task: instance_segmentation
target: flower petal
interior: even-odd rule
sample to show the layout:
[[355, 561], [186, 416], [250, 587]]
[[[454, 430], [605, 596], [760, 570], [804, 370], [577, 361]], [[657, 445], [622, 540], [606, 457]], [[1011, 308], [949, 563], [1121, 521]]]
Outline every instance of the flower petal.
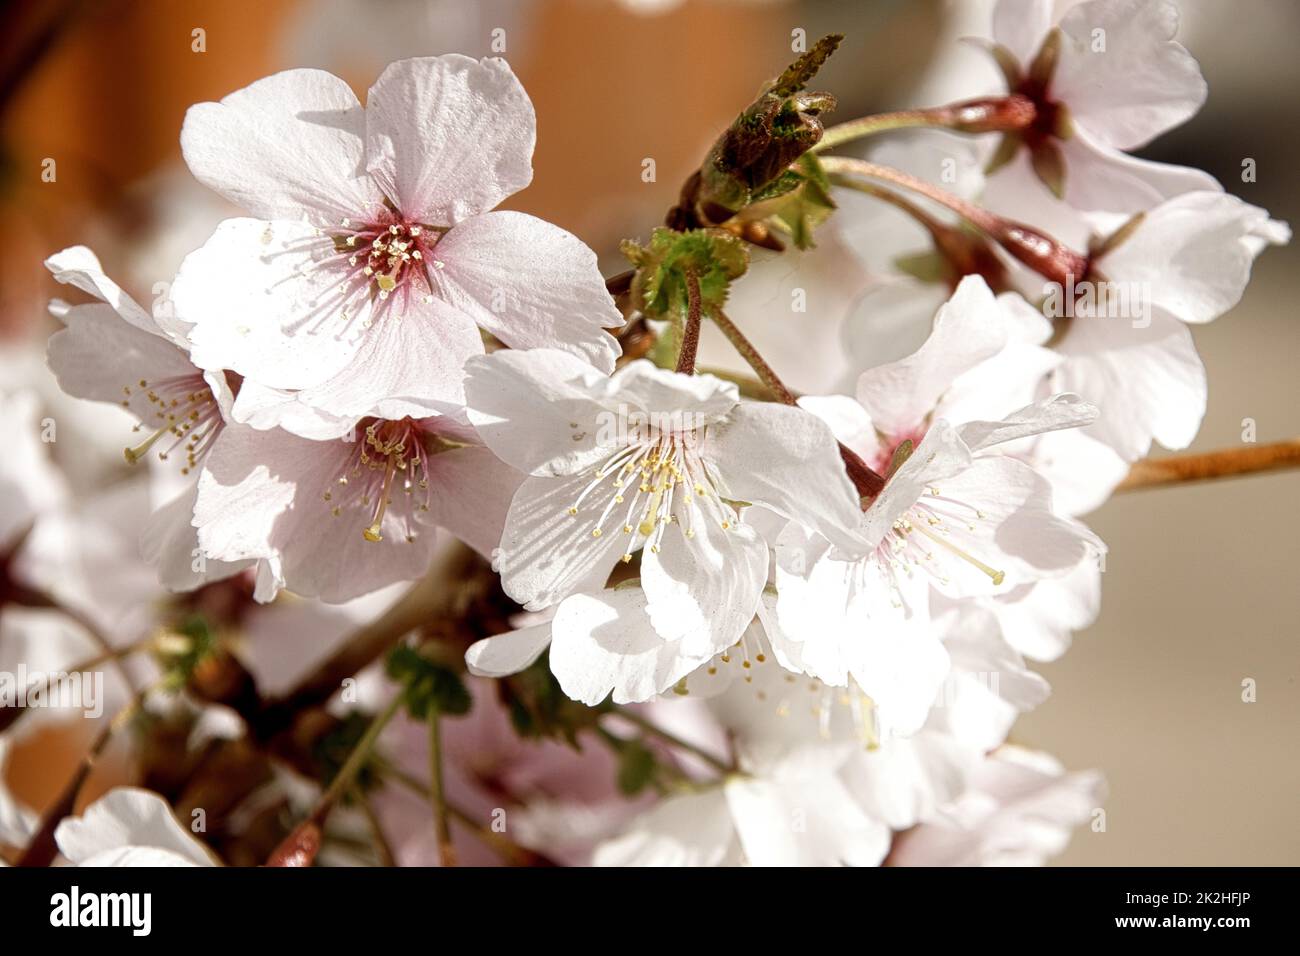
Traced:
[[66, 817], [55, 830], [55, 839], [63, 855], [76, 864], [82, 864], [99, 854], [133, 848], [158, 850], [176, 854], [189, 865], [212, 866], [216, 863], [207, 850], [181, 826], [164, 800], [150, 791], [132, 787], [117, 787], [91, 804], [80, 817]]
[[602, 328], [622, 326], [624, 319], [607, 291], [593, 251], [573, 235], [541, 219], [509, 210], [474, 216], [459, 223], [437, 243], [433, 253], [436, 267], [428, 271], [437, 293], [507, 345], [515, 349], [556, 348], [573, 353], [605, 373], [612, 372], [619, 350], [616, 340]]
[[340, 493], [336, 478], [350, 467], [353, 446], [343, 441], [310, 441], [279, 430], [259, 431], [239, 425], [227, 425], [209, 452], [200, 476], [194, 515], [200, 546], [209, 557], [231, 561], [253, 558], [267, 558], [283, 585], [296, 593], [334, 603], [344, 602], [399, 580], [412, 580], [428, 570], [435, 539], [434, 533], [414, 533], [414, 540], [407, 541], [409, 529], [395, 508], [387, 510], [378, 543], [364, 539], [362, 532], [371, 519], [370, 510], [350, 503], [336, 517], [326, 496]]
[[860, 519], [859, 496], [847, 477], [834, 435], [822, 421], [800, 408], [775, 404], [745, 402], [736, 407], [725, 422], [709, 428], [701, 456], [716, 468], [725, 487], [717, 489], [732, 499], [763, 504], [782, 515], [816, 530], [841, 547], [860, 550], [863, 544], [856, 532]]
[[531, 159], [535, 143], [535, 115], [529, 98], [505, 60], [498, 58], [473, 59], [457, 54], [407, 59], [391, 63], [369, 89], [365, 114], [366, 167], [406, 217], [433, 225], [452, 226], [498, 205], [503, 199], [528, 185], [532, 177]]
[[[242, 218], [224, 220], [205, 244], [184, 260], [172, 289], [173, 304], [194, 326], [190, 334], [192, 362], [202, 369], [229, 369], [269, 387], [300, 389], [325, 381], [345, 367], [360, 346], [372, 310], [368, 294], [346, 295], [338, 289], [341, 273], [318, 263], [333, 254], [332, 244], [307, 223], [273, 222]], [[347, 320], [342, 316], [351, 300], [356, 300]]]
[[512, 675], [526, 669], [534, 663], [551, 643], [551, 624], [549, 621], [479, 640], [466, 650], [465, 660], [470, 673], [478, 676], [496, 678]]
[[612, 694], [615, 704], [644, 702], [667, 690], [711, 657], [712, 651], [703, 655], [686, 653], [683, 642], [667, 639], [655, 630], [647, 613], [647, 595], [638, 588], [627, 587], [587, 594], [576, 594], [562, 601], [552, 622], [551, 669], [567, 696], [593, 707]]
[[159, 406], [148, 398], [149, 390], [138, 385], [142, 381], [153, 383], [176, 377], [198, 377], [199, 372], [183, 351], [167, 338], [123, 321], [121, 314], [108, 305], [96, 304], [72, 306], [63, 317], [65, 327], [51, 336], [48, 345], [48, 362], [62, 389], [75, 397], [119, 405], [124, 403], [139, 420], [154, 429]]
[[726, 799], [719, 788], [700, 793], [674, 797], [662, 801], [629, 823], [624, 834], [601, 843], [593, 853], [593, 865], [601, 867], [612, 866], [698, 867], [723, 865], [737, 860], [735, 833]]
[[605, 377], [587, 363], [567, 353], [550, 349], [503, 350], [465, 362], [465, 388], [468, 416], [482, 439], [497, 455], [525, 473], [556, 476], [573, 474], [597, 464], [612, 452], [612, 445], [602, 439], [600, 426], [605, 410], [596, 397], [605, 386]]
[[[593, 536], [607, 500], [590, 494], [579, 507], [574, 504], [591, 480], [584, 476], [557, 478], [530, 477], [523, 482], [513, 500], [494, 564], [506, 593], [529, 610], [540, 610], [557, 603], [574, 592], [600, 590], [629, 542], [617, 524], [606, 523], [599, 536]], [[569, 514], [570, 507], [576, 507], [577, 514]]]
[[960, 375], [1001, 351], [1008, 341], [1008, 331], [999, 305], [981, 276], [968, 276], [962, 280], [957, 289], [935, 316], [933, 329], [921, 348], [908, 357], [865, 371], [857, 381], [857, 397], [878, 429], [890, 436], [905, 436], [922, 426], [941, 396]]
[[1251, 265], [1268, 240], [1289, 239], [1289, 231], [1279, 232], [1266, 211], [1222, 192], [1197, 192], [1181, 195], [1148, 211], [1133, 233], [1100, 258], [1099, 268], [1108, 280], [1141, 284], [1148, 302], [1186, 322], [1209, 322], [1237, 304], [1250, 278]]
[[1130, 462], [1146, 456], [1153, 438], [1169, 449], [1186, 448], [1196, 435], [1206, 408], [1207, 392], [1206, 374], [1188, 328], [1159, 309], [1154, 309], [1148, 326], [1139, 327], [1122, 320], [1077, 318], [1057, 347], [1067, 360], [1051, 375], [1052, 388], [1075, 392], [1100, 404], [1101, 418], [1085, 432], [1110, 446]]
[[753, 528], [733, 520], [725, 530], [719, 522], [696, 512], [690, 526], [694, 536], [687, 539], [679, 508], [677, 521], [664, 528], [657, 551], [653, 546], [642, 550], [641, 580], [648, 602], [647, 613], [661, 639], [681, 642], [683, 650], [704, 660], [734, 644], [753, 620], [768, 573], [768, 547]]
[[[1052, 84], [1052, 97], [1068, 106], [1072, 121], [1106, 144], [1121, 150], [1135, 150], [1196, 114], [1207, 97], [1207, 86], [1194, 57], [1175, 40], [1179, 16], [1176, 4], [1164, 0], [1092, 0], [1073, 8], [1061, 18], [1062, 44]], [[1097, 36], [1105, 37], [1104, 49], [1097, 50]]]
[[427, 513], [416, 516], [424, 523], [430, 523], [445, 529], [488, 559], [499, 544], [510, 504], [523, 479], [521, 474], [500, 460], [487, 448], [470, 446], [443, 451], [428, 458], [426, 479], [433, 489]]
[[305, 219], [317, 225], [338, 225], [340, 220], [378, 210], [383, 198], [362, 168], [365, 113], [351, 88], [341, 78], [317, 69], [294, 69], [271, 75], [225, 97], [218, 103], [200, 103], [188, 109], [181, 133], [181, 145], [186, 163], [197, 179], [260, 219]]
[[166, 335], [152, 315], [139, 305], [105, 274], [98, 259], [90, 249], [84, 246], [75, 246], [63, 250], [47, 258], [44, 264], [58, 282], [71, 285], [107, 303], [118, 316], [137, 329], [156, 336]]
[[430, 302], [413, 302], [402, 312], [394, 311], [378, 315], [348, 365], [324, 382], [303, 390], [298, 399], [304, 403], [339, 419], [371, 415], [391, 420], [460, 413], [464, 403], [464, 363], [484, 350], [476, 328], [460, 313], [435, 299]]

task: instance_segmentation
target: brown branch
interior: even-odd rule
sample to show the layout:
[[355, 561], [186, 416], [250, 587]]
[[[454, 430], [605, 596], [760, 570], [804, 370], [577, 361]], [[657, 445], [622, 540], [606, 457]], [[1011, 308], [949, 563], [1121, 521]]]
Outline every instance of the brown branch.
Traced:
[[1205, 453], [1196, 453], [1136, 462], [1116, 490], [1122, 491], [1222, 478], [1236, 477], [1278, 470], [1300, 468], [1300, 439], [1293, 439], [1273, 444], [1224, 449]]
[[406, 635], [444, 614], [455, 601], [456, 588], [447, 586], [447, 582], [458, 580], [454, 570], [435, 564], [428, 573], [379, 618], [357, 630], [336, 652], [318, 666], [284, 697], [268, 702], [259, 713], [251, 716], [251, 722], [258, 736], [264, 740], [290, 727], [298, 714], [307, 709], [322, 705], [341, 689], [343, 680], [353, 676], [380, 657]]

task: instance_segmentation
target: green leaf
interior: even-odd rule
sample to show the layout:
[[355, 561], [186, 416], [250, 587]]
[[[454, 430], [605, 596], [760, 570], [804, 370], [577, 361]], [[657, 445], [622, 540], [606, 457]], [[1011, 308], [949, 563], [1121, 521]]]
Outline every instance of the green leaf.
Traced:
[[[320, 782], [327, 785], [338, 774], [369, 728], [374, 719], [374, 714], [352, 709], [345, 715], [337, 726], [317, 739], [310, 750]], [[376, 773], [371, 761], [366, 761], [357, 776], [357, 783], [364, 792], [370, 790], [376, 783]]]
[[423, 655], [415, 648], [402, 646], [393, 650], [388, 657], [386, 671], [391, 678], [404, 684], [406, 688], [406, 706], [409, 714], [416, 720], [427, 720], [431, 707], [436, 707], [438, 713], [448, 715], [462, 715], [471, 711], [472, 699], [459, 674], [447, 667]]
[[560, 739], [578, 750], [578, 732], [593, 727], [605, 708], [599, 706], [591, 708], [572, 700], [563, 692], [549, 667], [548, 654], [544, 653], [541, 658], [523, 671], [498, 681], [497, 688], [509, 711], [512, 724], [520, 737], [527, 739]]
[[680, 232], [661, 227], [654, 230], [648, 247], [628, 240], [622, 244], [622, 252], [637, 269], [632, 284], [632, 296], [639, 309], [649, 318], [670, 318], [685, 314], [687, 307], [687, 272], [693, 272], [698, 280], [704, 311], [725, 305], [730, 282], [744, 274], [748, 267], [748, 253], [742, 241], [724, 230], [702, 229]]

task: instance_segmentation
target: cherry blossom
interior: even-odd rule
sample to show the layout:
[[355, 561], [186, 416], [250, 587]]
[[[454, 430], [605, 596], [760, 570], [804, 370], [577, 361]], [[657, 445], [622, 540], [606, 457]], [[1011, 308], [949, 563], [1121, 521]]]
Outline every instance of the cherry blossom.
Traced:
[[66, 327], [49, 339], [49, 363], [64, 391], [76, 397], [121, 405], [140, 420], [135, 430], [144, 439], [124, 450], [127, 461], [135, 464], [153, 451], [183, 477], [168, 484], [161, 505], [141, 530], [142, 545], [166, 587], [182, 591], [236, 573], [248, 565], [239, 563], [197, 562], [198, 548], [191, 522], [196, 490], [194, 474], [221, 431], [233, 400], [233, 392], [222, 371], [203, 371], [190, 362], [186, 325], [164, 309], [156, 315], [144, 309], [105, 275], [95, 255], [86, 247], [73, 247], [50, 257], [45, 263], [58, 281], [94, 295], [100, 302], [81, 306], [56, 302], [52, 309]]
[[200, 473], [193, 517], [201, 550], [211, 558], [224, 561], [264, 560], [258, 591], [259, 600], [270, 600], [282, 588], [335, 603], [361, 596], [395, 581], [417, 578], [429, 565], [436, 539], [434, 530], [439, 526], [487, 554], [499, 537], [505, 510], [519, 480], [515, 473], [473, 439], [472, 430], [452, 420], [433, 417], [422, 419], [362, 419], [344, 439], [311, 441], [280, 429], [265, 431], [235, 424], [226, 429], [214, 445]]
[[846, 548], [855, 548], [856, 499], [830, 431], [806, 411], [774, 404], [740, 402], [735, 386], [709, 375], [689, 376], [660, 369], [645, 361], [632, 362], [608, 378], [564, 353], [548, 350], [500, 352], [467, 364], [469, 414], [488, 448], [528, 476], [514, 497], [494, 563], [507, 593], [531, 611], [548, 607], [577, 592], [601, 588], [614, 568], [641, 552], [640, 577], [647, 598], [644, 612], [663, 641], [680, 641], [683, 653], [705, 658], [734, 643], [753, 616], [767, 573], [767, 544], [743, 519], [743, 503], [759, 504], [815, 528]]
[[1030, 180], [1039, 179], [1075, 208], [1133, 213], [1185, 192], [1220, 188], [1214, 178], [1200, 170], [1139, 159], [1127, 154], [1195, 115], [1206, 99], [1206, 85], [1195, 59], [1175, 40], [1179, 9], [1168, 0], [1095, 0], [1066, 4], [1058, 21], [1052, 14], [1063, 6], [1051, 0], [999, 0], [993, 15], [990, 51], [1003, 72], [1009, 91], [1027, 97], [1036, 105], [1036, 119], [1031, 127], [1006, 139], [993, 162], [998, 165], [1015, 160], [998, 175], [1014, 178], [1018, 189], [1044, 188]]
[[460, 370], [466, 358], [484, 352], [479, 328], [511, 346], [564, 348], [608, 373], [619, 350], [604, 328], [621, 324], [590, 250], [572, 235], [539, 219], [512, 211], [489, 211], [530, 182], [536, 119], [529, 99], [505, 61], [450, 55], [397, 61], [380, 74], [363, 107], [345, 81], [320, 70], [290, 70], [259, 81], [219, 102], [192, 107], [181, 134], [186, 161], [199, 179], [257, 218], [229, 219], [183, 264], [172, 293], [178, 309], [192, 324], [193, 355], [200, 367], [231, 369], [259, 387], [239, 393], [233, 418], [266, 430], [279, 425], [311, 438], [342, 435], [356, 416], [374, 415], [393, 420], [453, 412], [463, 401]]

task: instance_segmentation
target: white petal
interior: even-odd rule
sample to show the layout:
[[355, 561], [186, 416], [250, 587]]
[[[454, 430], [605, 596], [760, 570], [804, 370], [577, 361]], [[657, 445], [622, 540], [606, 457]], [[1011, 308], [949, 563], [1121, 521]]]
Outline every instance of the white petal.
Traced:
[[460, 223], [440, 240], [431, 254], [438, 266], [428, 271], [439, 294], [507, 345], [517, 349], [556, 348], [573, 353], [608, 375], [620, 351], [615, 339], [602, 328], [620, 326], [625, 322], [605, 287], [594, 252], [572, 234], [535, 217], [511, 210], [477, 215]]
[[845, 766], [845, 777], [850, 790], [867, 811], [893, 829], [902, 830], [914, 825], [957, 797], [964, 791], [981, 755], [979, 751], [966, 747], [949, 735], [929, 730], [923, 730], [910, 737], [882, 739], [877, 748], [861, 751]]
[[199, 103], [188, 110], [180, 136], [186, 163], [198, 179], [256, 217], [264, 219], [306, 219], [318, 225], [337, 226], [341, 218], [377, 211], [383, 197], [362, 170], [365, 115], [354, 93], [342, 79], [321, 70], [293, 69], [269, 76], [231, 94], [218, 103]]
[[1041, 661], [1057, 660], [1070, 645], [1072, 632], [1091, 625], [1099, 613], [1101, 572], [1097, 560], [1085, 559], [1073, 570], [1062, 576], [1045, 578], [1032, 584], [1017, 588], [995, 598], [996, 612], [1003, 636], [1012, 647], [1029, 657]]
[[1000, 308], [984, 280], [978, 276], [967, 276], [936, 316], [932, 332], [918, 351], [898, 361], [868, 370], [858, 378], [857, 397], [878, 429], [891, 436], [904, 437], [921, 427], [940, 397], [960, 375], [1002, 350], [1009, 337]]
[[499, 544], [510, 504], [524, 476], [501, 461], [488, 448], [463, 446], [429, 456], [427, 480], [433, 490], [429, 502], [429, 512], [416, 515], [423, 523], [430, 523], [445, 529], [489, 559]]
[[500, 457], [525, 473], [540, 475], [571, 475], [597, 464], [614, 451], [609, 436], [600, 434], [604, 407], [595, 399], [606, 383], [604, 377], [591, 366], [567, 353], [545, 348], [525, 351], [503, 350], [465, 362], [465, 390], [469, 417], [484, 442]]
[[943, 577], [934, 584], [946, 593], [967, 595], [991, 593], [1043, 577], [1065, 573], [1091, 553], [1105, 546], [1080, 523], [1058, 517], [1053, 511], [1050, 484], [1024, 463], [1006, 456], [977, 458], [968, 469], [939, 483], [938, 488], [943, 500], [962, 503], [944, 510], [942, 523], [936, 529], [945, 542], [1005, 574], [1004, 583], [995, 585], [987, 573], [940, 547], [935, 547], [936, 574], [941, 566]]
[[1012, 341], [1000, 352], [960, 376], [947, 391], [936, 406], [934, 414], [950, 421], [997, 420], [1034, 402], [1042, 393], [1046, 376], [1063, 361], [1054, 350]]
[[[1204, 102], [1208, 91], [1197, 62], [1183, 46], [1173, 40], [1178, 24], [1178, 6], [1164, 0], [1092, 0], [1072, 8], [1061, 20], [1062, 44], [1052, 86], [1053, 97], [1067, 106], [1074, 122], [1104, 143], [1119, 149], [1134, 150], [1193, 116]], [[1095, 49], [1097, 30], [1105, 39], [1104, 51]]]
[[47, 258], [44, 264], [58, 282], [71, 285], [107, 303], [117, 315], [135, 328], [156, 336], [166, 335], [152, 316], [105, 274], [98, 259], [90, 249], [84, 246], [74, 246], [63, 250]]
[[1087, 426], [1098, 419], [1098, 409], [1075, 394], [1062, 393], [1012, 412], [1000, 421], [970, 421], [958, 427], [959, 436], [973, 454], [997, 445], [1056, 430]]
[[1150, 324], [1142, 329], [1122, 320], [1076, 318], [1057, 348], [1067, 359], [1052, 375], [1052, 388], [1071, 391], [1098, 403], [1102, 417], [1086, 431], [1115, 450], [1129, 462], [1145, 456], [1153, 438], [1168, 448], [1185, 448], [1196, 435], [1206, 408], [1207, 388], [1205, 372], [1188, 328], [1159, 309], [1153, 311]]
[[192, 480], [182, 493], [153, 512], [141, 532], [141, 556], [158, 571], [159, 583], [169, 590], [182, 592], [194, 590], [206, 583], [222, 580], [250, 566], [250, 562], [230, 563], [202, 557], [197, 534], [192, 522], [197, 492], [197, 480]]
[[1086, 129], [1077, 129], [1074, 136], [1060, 144], [1066, 165], [1064, 201], [1079, 210], [1102, 210], [1130, 214], [1152, 208], [1165, 200], [1192, 191], [1221, 191], [1222, 187], [1212, 175], [1200, 169], [1148, 160], [1132, 156], [1093, 140]]
[[465, 660], [470, 673], [479, 676], [496, 678], [511, 675], [526, 669], [534, 663], [551, 643], [551, 624], [549, 621], [480, 640], [471, 645], [466, 651]]
[[611, 376], [606, 404], [630, 411], [669, 416], [669, 422], [674, 413], [688, 413], [692, 423], [706, 424], [721, 419], [740, 402], [738, 387], [734, 384], [709, 374], [686, 375], [658, 367], [644, 358], [626, 364]]
[[593, 707], [612, 694], [615, 704], [643, 702], [664, 692], [713, 656], [686, 653], [681, 641], [669, 640], [656, 632], [647, 613], [646, 596], [639, 588], [628, 587], [585, 594], [576, 594], [561, 602], [552, 623], [550, 666], [566, 695]]
[[747, 501], [763, 505], [822, 534], [831, 541], [847, 549], [861, 549], [863, 545], [855, 531], [860, 521], [859, 495], [847, 477], [834, 435], [822, 421], [800, 408], [769, 403], [742, 403], [735, 408], [725, 422], [709, 428], [702, 456], [716, 468], [725, 487], [718, 490], [736, 500]]
[[446, 227], [493, 208], [508, 196], [528, 185], [532, 178], [531, 159], [535, 141], [535, 117], [531, 101], [505, 60], [497, 58], [473, 59], [456, 53], [441, 56], [407, 59], [390, 64], [369, 90], [365, 114], [366, 167], [408, 219]]
[[[342, 500], [343, 491], [334, 479], [350, 466], [353, 445], [342, 441], [309, 441], [282, 431], [260, 431], [232, 424], [226, 428], [208, 453], [200, 478], [194, 517], [201, 548], [211, 557], [231, 561], [252, 558], [273, 559], [286, 586], [296, 593], [336, 604], [371, 592], [393, 582], [417, 578], [429, 567], [435, 535], [418, 527], [409, 529], [396, 508], [388, 509], [381, 529], [382, 541], [366, 541], [361, 531], [371, 522], [371, 508], [349, 503], [334, 517], [326, 492]], [[415, 531], [413, 542], [405, 539], [409, 530]]]
[[[172, 299], [179, 313], [193, 323], [191, 358], [201, 369], [230, 369], [272, 388], [301, 389], [324, 381], [346, 366], [363, 341], [363, 326], [371, 316], [370, 296], [339, 292], [340, 271], [317, 267], [320, 259], [333, 255], [333, 245], [305, 223], [231, 219], [223, 221], [203, 247], [185, 258], [172, 289]], [[341, 313], [350, 306], [353, 310], [345, 320]]]
[[305, 404], [301, 399], [302, 391], [271, 388], [246, 378], [242, 382], [230, 412], [230, 419], [260, 430], [280, 428], [302, 437], [318, 440], [338, 438], [352, 430], [355, 424], [355, 416], [336, 416]]
[[593, 861], [594, 866], [659, 866], [690, 867], [723, 865], [734, 852], [735, 836], [727, 801], [721, 789], [712, 789], [701, 793], [675, 797], [662, 801], [630, 823], [625, 834], [602, 843], [594, 850]]
[[459, 413], [464, 403], [464, 362], [483, 353], [482, 341], [475, 327], [460, 313], [437, 300], [411, 304], [406, 310], [379, 314], [365, 334], [350, 362], [325, 382], [303, 390], [298, 400], [341, 419], [371, 415], [390, 420]]
[[887, 826], [868, 817], [837, 777], [827, 776], [780, 784], [758, 779], [732, 779], [725, 785], [725, 792], [746, 857], [754, 866], [876, 866], [888, 852], [890, 836]]
[[213, 866], [214, 861], [209, 852], [179, 824], [165, 801], [152, 792], [132, 787], [118, 787], [88, 806], [81, 817], [69, 817], [61, 822], [55, 832], [55, 839], [63, 855], [76, 864], [85, 864], [98, 854], [131, 848], [151, 849], [173, 853], [184, 859], [188, 865]]
[[999, 0], [993, 12], [992, 35], [994, 41], [1005, 47], [1024, 65], [1032, 60], [1053, 24], [1053, 0]]
[[924, 724], [933, 703], [949, 672], [949, 657], [943, 646], [934, 636], [917, 625], [882, 630], [848, 648], [847, 656], [850, 671], [860, 687], [874, 701], [877, 724], [881, 738], [893, 735], [909, 736]]
[[1109, 281], [1141, 284], [1148, 302], [1187, 322], [1208, 322], [1235, 306], [1249, 281], [1252, 262], [1262, 249], [1257, 237], [1276, 235], [1266, 211], [1222, 192], [1199, 192], [1182, 195], [1148, 211], [1132, 234], [1099, 260], [1099, 269]]
[[[658, 553], [650, 547], [642, 551], [641, 581], [648, 601], [647, 614], [663, 640], [680, 641], [685, 651], [703, 660], [734, 644], [753, 620], [767, 576], [769, 549], [754, 529], [733, 519], [725, 530], [719, 522], [695, 509], [690, 518], [684, 518], [682, 505], [675, 510], [678, 520], [663, 528]], [[692, 538], [686, 538], [687, 527], [694, 531]]]
[[165, 337], [124, 322], [119, 312], [105, 304], [72, 306], [64, 317], [65, 327], [51, 336], [48, 346], [49, 364], [64, 391], [75, 397], [118, 404], [126, 401], [131, 412], [152, 430], [156, 427], [158, 405], [148, 399], [148, 389], [139, 387], [140, 380], [156, 383], [169, 378], [199, 375], [199, 371], [189, 360], [185, 353]]
[[494, 565], [501, 576], [504, 592], [530, 610], [541, 610], [578, 591], [600, 590], [631, 539], [621, 531], [621, 515], [616, 515], [601, 528], [601, 536], [592, 536], [608, 499], [596, 494], [588, 495], [574, 515], [568, 514], [591, 479], [581, 476], [556, 479], [535, 477], [526, 478], [513, 500]]

